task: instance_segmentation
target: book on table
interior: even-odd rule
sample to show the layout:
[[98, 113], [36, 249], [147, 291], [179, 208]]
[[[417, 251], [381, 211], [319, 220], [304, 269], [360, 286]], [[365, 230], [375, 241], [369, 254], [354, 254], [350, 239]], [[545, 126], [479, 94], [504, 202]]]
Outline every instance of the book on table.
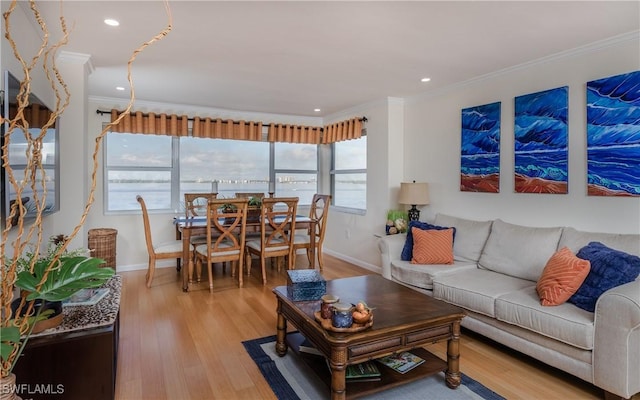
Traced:
[[374, 361], [367, 361], [356, 364], [348, 365], [345, 372], [345, 376], [347, 381], [375, 381], [381, 379], [381, 373], [376, 365]]
[[[376, 365], [374, 361], [366, 361], [357, 364], [349, 365], [345, 368], [345, 378], [347, 382], [358, 382], [381, 381], [381, 373]], [[325, 360], [328, 370], [331, 371], [331, 368], [329, 359], [325, 358]]]
[[409, 352], [401, 352], [377, 359], [377, 361], [399, 373], [403, 374], [411, 370], [424, 362], [425, 360]]

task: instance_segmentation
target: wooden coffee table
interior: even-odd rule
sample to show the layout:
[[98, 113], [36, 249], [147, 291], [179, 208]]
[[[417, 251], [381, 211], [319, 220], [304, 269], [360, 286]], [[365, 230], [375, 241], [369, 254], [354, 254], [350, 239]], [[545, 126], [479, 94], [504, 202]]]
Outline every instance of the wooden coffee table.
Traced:
[[[277, 335], [276, 350], [278, 355], [283, 356], [287, 353], [287, 324], [290, 323], [316, 347], [329, 361], [331, 370], [330, 383], [332, 399], [356, 398], [416, 380], [445, 370], [446, 385], [454, 390], [460, 385], [459, 356], [460, 323], [465, 314], [461, 308], [437, 300], [377, 275], [369, 275], [327, 281], [327, 293], [339, 296], [341, 302], [356, 303], [361, 300], [374, 308], [373, 327], [354, 333], [339, 333], [326, 330], [314, 319], [314, 312], [320, 310], [320, 301], [294, 302], [287, 297], [287, 286], [277, 287], [273, 290], [277, 298]], [[404, 374], [400, 374], [380, 365], [383, 375], [380, 381], [361, 383], [345, 381], [346, 366], [408, 350], [424, 359], [425, 363]], [[426, 351], [421, 346], [445, 340], [448, 342], [446, 362]]]

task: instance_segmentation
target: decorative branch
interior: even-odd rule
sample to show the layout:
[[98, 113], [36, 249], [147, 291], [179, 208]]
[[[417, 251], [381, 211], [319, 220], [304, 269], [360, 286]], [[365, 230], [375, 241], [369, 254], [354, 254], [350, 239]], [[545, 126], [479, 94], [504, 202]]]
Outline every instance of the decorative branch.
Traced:
[[[35, 0], [29, 1], [32, 14], [42, 33], [42, 42], [35, 54], [28, 63], [20, 52], [11, 32], [11, 17], [17, 5], [17, 0], [13, 0], [4, 14], [5, 37], [22, 69], [23, 77], [18, 91], [16, 116], [0, 116], [0, 125], [6, 122], [7, 130], [4, 134], [1, 159], [9, 182], [17, 194], [17, 198], [6, 218], [0, 245], [0, 329], [18, 327], [23, 342], [2, 340], [2, 356], [0, 368], [0, 378], [10, 374], [31, 332], [33, 318], [27, 317], [33, 313], [34, 301], [22, 301], [14, 316], [11, 307], [13, 293], [22, 257], [29, 255], [28, 272], [38, 278], [30, 286], [37, 292], [41, 291], [49, 275], [57, 272], [61, 265], [60, 259], [65, 253], [69, 244], [82, 228], [93, 203], [97, 180], [98, 157], [102, 140], [112, 126], [129, 114], [135, 98], [131, 68], [139, 53], [152, 44], [166, 37], [172, 29], [172, 19], [168, 0], [164, 1], [169, 23], [159, 34], [135, 49], [128, 63], [128, 80], [130, 87], [130, 98], [128, 106], [118, 119], [105, 127], [96, 139], [93, 155], [93, 166], [90, 190], [83, 214], [68, 239], [58, 246], [55, 254], [44, 270], [41, 265], [34, 275], [43, 242], [42, 214], [46, 207], [46, 176], [42, 161], [43, 141], [47, 132], [62, 114], [70, 102], [70, 93], [55, 63], [56, 52], [68, 43], [70, 35], [61, 8], [60, 25], [63, 37], [53, 45], [49, 44], [49, 30], [39, 11]], [[31, 73], [40, 62], [56, 99], [54, 110], [36, 135], [29, 132], [29, 121], [24, 117], [25, 110], [29, 105], [29, 95], [31, 91]], [[26, 156], [27, 164], [24, 170], [24, 179], [18, 182], [10, 165], [8, 152], [12, 132], [22, 131], [27, 144]], [[34, 191], [35, 219], [25, 226], [26, 207], [22, 200], [22, 193], [27, 187]], [[13, 241], [9, 242], [9, 230], [16, 229]], [[7, 256], [7, 249], [13, 249], [12, 256]], [[33, 247], [33, 254], [27, 251]], [[13, 346], [7, 352], [7, 346]]]

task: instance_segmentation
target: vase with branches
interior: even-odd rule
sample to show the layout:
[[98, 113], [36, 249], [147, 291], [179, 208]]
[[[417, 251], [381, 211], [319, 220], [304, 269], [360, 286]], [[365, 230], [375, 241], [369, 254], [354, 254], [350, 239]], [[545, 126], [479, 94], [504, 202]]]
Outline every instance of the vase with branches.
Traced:
[[[8, 214], [4, 218], [0, 247], [0, 398], [17, 398], [15, 380], [12, 371], [32, 334], [35, 322], [47, 316], [43, 308], [38, 306], [46, 301], [59, 301], [67, 299], [82, 289], [101, 286], [115, 273], [112, 268], [100, 267], [105, 261], [66, 250], [82, 228], [93, 203], [98, 171], [98, 158], [102, 141], [111, 128], [130, 114], [134, 99], [134, 94], [131, 67], [137, 55], [150, 45], [166, 36], [171, 30], [171, 15], [167, 0], [163, 2], [169, 18], [169, 24], [156, 36], [134, 49], [127, 65], [127, 77], [131, 88], [129, 104], [117, 119], [106, 125], [96, 139], [93, 154], [93, 169], [91, 175], [91, 185], [83, 213], [69, 236], [60, 236], [54, 246], [47, 248], [44, 242], [43, 213], [46, 207], [46, 184], [43, 192], [36, 197], [30, 219], [25, 218], [26, 210], [23, 193], [36, 192], [36, 186], [46, 181], [42, 150], [45, 134], [62, 114], [70, 102], [70, 92], [55, 64], [56, 52], [69, 41], [69, 34], [64, 17], [59, 16], [60, 39], [50, 44], [50, 31], [40, 13], [36, 1], [30, 0], [29, 7], [34, 24], [41, 30], [42, 41], [34, 55], [27, 57], [22, 54], [12, 34], [11, 18], [19, 2], [12, 0], [3, 14], [5, 44], [10, 48], [22, 69], [22, 75], [14, 114], [0, 116], [0, 124], [5, 127], [1, 158], [9, 184], [16, 195], [16, 201], [12, 203]], [[33, 72], [35, 67], [42, 67], [55, 97], [55, 105], [47, 121], [37, 128], [31, 127], [27, 117]], [[8, 150], [13, 132], [21, 132], [26, 142], [26, 166], [15, 175], [8, 159]], [[13, 311], [11, 305], [15, 297], [15, 287], [26, 293], [20, 299], [17, 311]]]

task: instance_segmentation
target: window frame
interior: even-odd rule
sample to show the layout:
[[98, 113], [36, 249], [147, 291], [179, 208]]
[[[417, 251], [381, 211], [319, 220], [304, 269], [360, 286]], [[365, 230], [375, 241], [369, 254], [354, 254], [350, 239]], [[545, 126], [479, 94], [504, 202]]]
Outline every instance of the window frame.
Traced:
[[[170, 191], [171, 189], [171, 204], [170, 208], [162, 209], [154, 208], [149, 210], [149, 214], [158, 213], [156, 214], [181, 213], [181, 204], [183, 200], [180, 195], [180, 141], [181, 137], [171, 137], [171, 166], [167, 167], [127, 166], [109, 166], [106, 161], [109, 153], [109, 135], [123, 134], [122, 133], [109, 131], [106, 136], [103, 148], [103, 166], [102, 170], [103, 174], [103, 213], [106, 215], [121, 215], [136, 214], [140, 212], [139, 208], [127, 210], [120, 210], [110, 209], [109, 200], [109, 172], [114, 171], [169, 171], [171, 176]], [[315, 174], [316, 178], [316, 191], [319, 191], [321, 179], [323, 174], [320, 170], [320, 145], [316, 145], [316, 170], [300, 169], [275, 169], [275, 142], [269, 142], [269, 177], [270, 181], [275, 182], [276, 175], [284, 173], [293, 174]], [[310, 204], [301, 203], [300, 206], [309, 206]], [[136, 135], [144, 135], [146, 134], [134, 134]], [[135, 133], [123, 133], [126, 134], [133, 134]]]
[[[331, 164], [329, 172], [330, 176], [330, 192], [332, 196], [332, 208], [340, 212], [359, 215], [366, 215], [367, 207], [366, 190], [368, 186], [368, 179], [367, 168], [362, 169], [336, 169], [336, 147], [337, 142], [331, 144]], [[336, 186], [335, 179], [337, 175], [348, 174], [358, 174], [360, 173], [365, 174], [365, 207], [364, 209], [352, 207], [348, 207], [335, 204], [336, 198]], [[366, 135], [362, 135], [362, 137], [366, 137]], [[367, 144], [365, 144], [365, 152], [366, 148]]]

